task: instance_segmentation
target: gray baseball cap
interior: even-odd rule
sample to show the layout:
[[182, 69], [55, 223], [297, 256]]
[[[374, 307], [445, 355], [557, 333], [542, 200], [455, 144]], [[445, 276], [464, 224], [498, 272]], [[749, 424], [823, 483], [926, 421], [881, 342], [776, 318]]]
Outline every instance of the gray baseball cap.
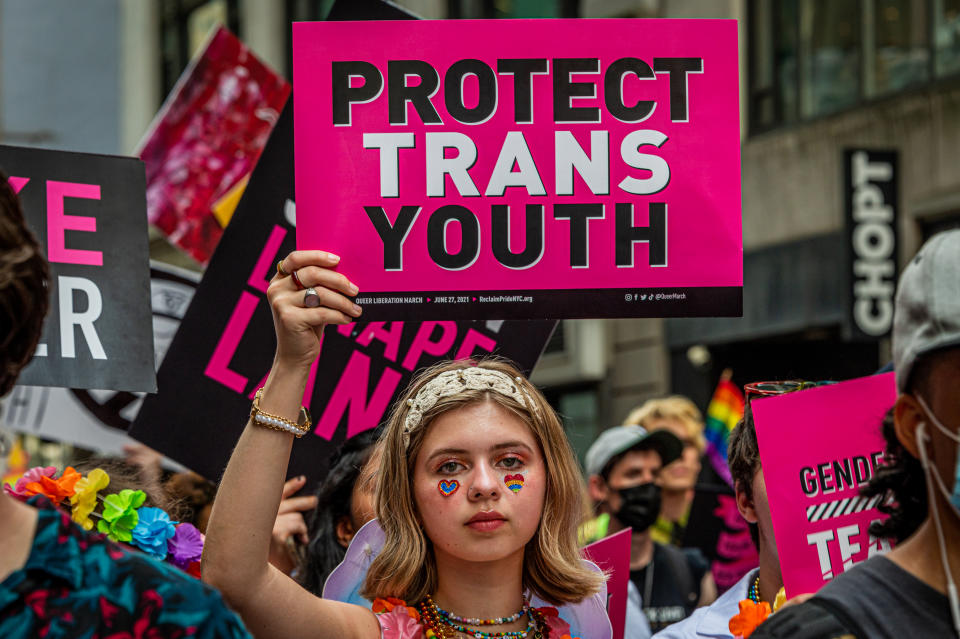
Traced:
[[624, 426], [615, 426], [606, 430], [596, 439], [587, 452], [585, 459], [585, 471], [588, 476], [599, 475], [609, 461], [614, 457], [631, 449], [652, 449], [659, 453], [664, 466], [679, 458], [683, 451], [683, 442], [670, 431], [663, 429], [651, 432], [638, 425], [628, 425]]
[[914, 365], [918, 357], [936, 350], [960, 345], [960, 229], [941, 232], [928, 240], [902, 273], [896, 297], [892, 338], [895, 374], [898, 390], [904, 393]]

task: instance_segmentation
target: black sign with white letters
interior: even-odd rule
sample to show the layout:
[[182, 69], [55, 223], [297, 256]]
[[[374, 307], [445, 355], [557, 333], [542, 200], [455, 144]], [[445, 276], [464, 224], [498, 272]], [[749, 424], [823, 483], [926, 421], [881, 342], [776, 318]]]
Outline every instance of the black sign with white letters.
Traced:
[[860, 340], [874, 340], [888, 335], [892, 327], [895, 289], [897, 280], [897, 258], [898, 190], [897, 179], [898, 155], [896, 151], [883, 151], [855, 149], [844, 151], [844, 190], [846, 223], [850, 260], [851, 293], [850, 297], [851, 337]]
[[139, 159], [0, 146], [0, 164], [20, 199], [28, 226], [34, 231], [51, 268], [50, 307], [42, 337], [34, 358], [17, 379], [21, 385], [156, 392], [150, 291], [150, 276], [144, 165]]

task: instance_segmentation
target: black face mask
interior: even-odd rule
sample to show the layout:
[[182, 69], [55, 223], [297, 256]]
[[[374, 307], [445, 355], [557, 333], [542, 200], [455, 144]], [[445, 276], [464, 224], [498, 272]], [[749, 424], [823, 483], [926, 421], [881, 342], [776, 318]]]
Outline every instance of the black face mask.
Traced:
[[619, 490], [622, 502], [621, 508], [615, 515], [620, 522], [632, 528], [634, 532], [641, 532], [651, 527], [658, 517], [661, 506], [661, 489], [657, 484], [650, 482]]

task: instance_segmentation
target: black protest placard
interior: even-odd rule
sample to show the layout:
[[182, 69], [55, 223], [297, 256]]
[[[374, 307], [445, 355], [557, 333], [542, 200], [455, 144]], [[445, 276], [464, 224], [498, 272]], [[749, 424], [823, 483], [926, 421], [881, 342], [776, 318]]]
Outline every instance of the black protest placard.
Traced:
[[[209, 478], [218, 479], [248, 418], [251, 399], [270, 371], [276, 339], [266, 291], [278, 261], [294, 249], [296, 212], [294, 199], [292, 111], [288, 103], [259, 161], [246, 192], [224, 234], [158, 373], [159, 394], [148, 397], [129, 432], [136, 438]], [[442, 359], [495, 353], [514, 360], [529, 373], [556, 325], [551, 321], [511, 322], [364, 322], [326, 328], [320, 357], [312, 369], [304, 399], [315, 420], [315, 431], [296, 442], [290, 471], [317, 480], [325, 474], [329, 456], [345, 439], [377, 426], [417, 370]]]
[[0, 146], [0, 166], [10, 177], [10, 184], [21, 200], [27, 223], [39, 240], [51, 267], [50, 309], [35, 357], [18, 378], [23, 385], [152, 392], [156, 390], [150, 298], [150, 279], [144, 165], [139, 159]]
[[384, 0], [336, 0], [330, 10], [326, 19], [332, 21], [377, 20], [400, 20], [419, 19], [414, 15], [394, 3]]

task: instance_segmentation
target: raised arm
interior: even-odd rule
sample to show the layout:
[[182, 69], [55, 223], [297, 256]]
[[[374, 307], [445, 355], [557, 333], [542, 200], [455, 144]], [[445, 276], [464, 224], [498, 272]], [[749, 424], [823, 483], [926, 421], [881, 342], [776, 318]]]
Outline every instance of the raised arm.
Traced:
[[[272, 529], [280, 501], [294, 435], [254, 424], [250, 419], [233, 453], [220, 485], [208, 528], [202, 563], [203, 580], [218, 588], [255, 636], [283, 639], [327, 638], [376, 639], [380, 636], [379, 624], [371, 612], [360, 607], [317, 598], [268, 563]], [[303, 291], [298, 289], [290, 276], [274, 276], [268, 291], [277, 337], [277, 348], [274, 363], [260, 398], [261, 412], [297, 422], [310, 365], [319, 353], [323, 325], [349, 323], [361, 312], [345, 295], [356, 295], [356, 287], [345, 277], [331, 269], [340, 259], [322, 251], [297, 251], [287, 256], [280, 264], [287, 274], [296, 271], [303, 286], [313, 286], [321, 301], [317, 308], [305, 308]]]

